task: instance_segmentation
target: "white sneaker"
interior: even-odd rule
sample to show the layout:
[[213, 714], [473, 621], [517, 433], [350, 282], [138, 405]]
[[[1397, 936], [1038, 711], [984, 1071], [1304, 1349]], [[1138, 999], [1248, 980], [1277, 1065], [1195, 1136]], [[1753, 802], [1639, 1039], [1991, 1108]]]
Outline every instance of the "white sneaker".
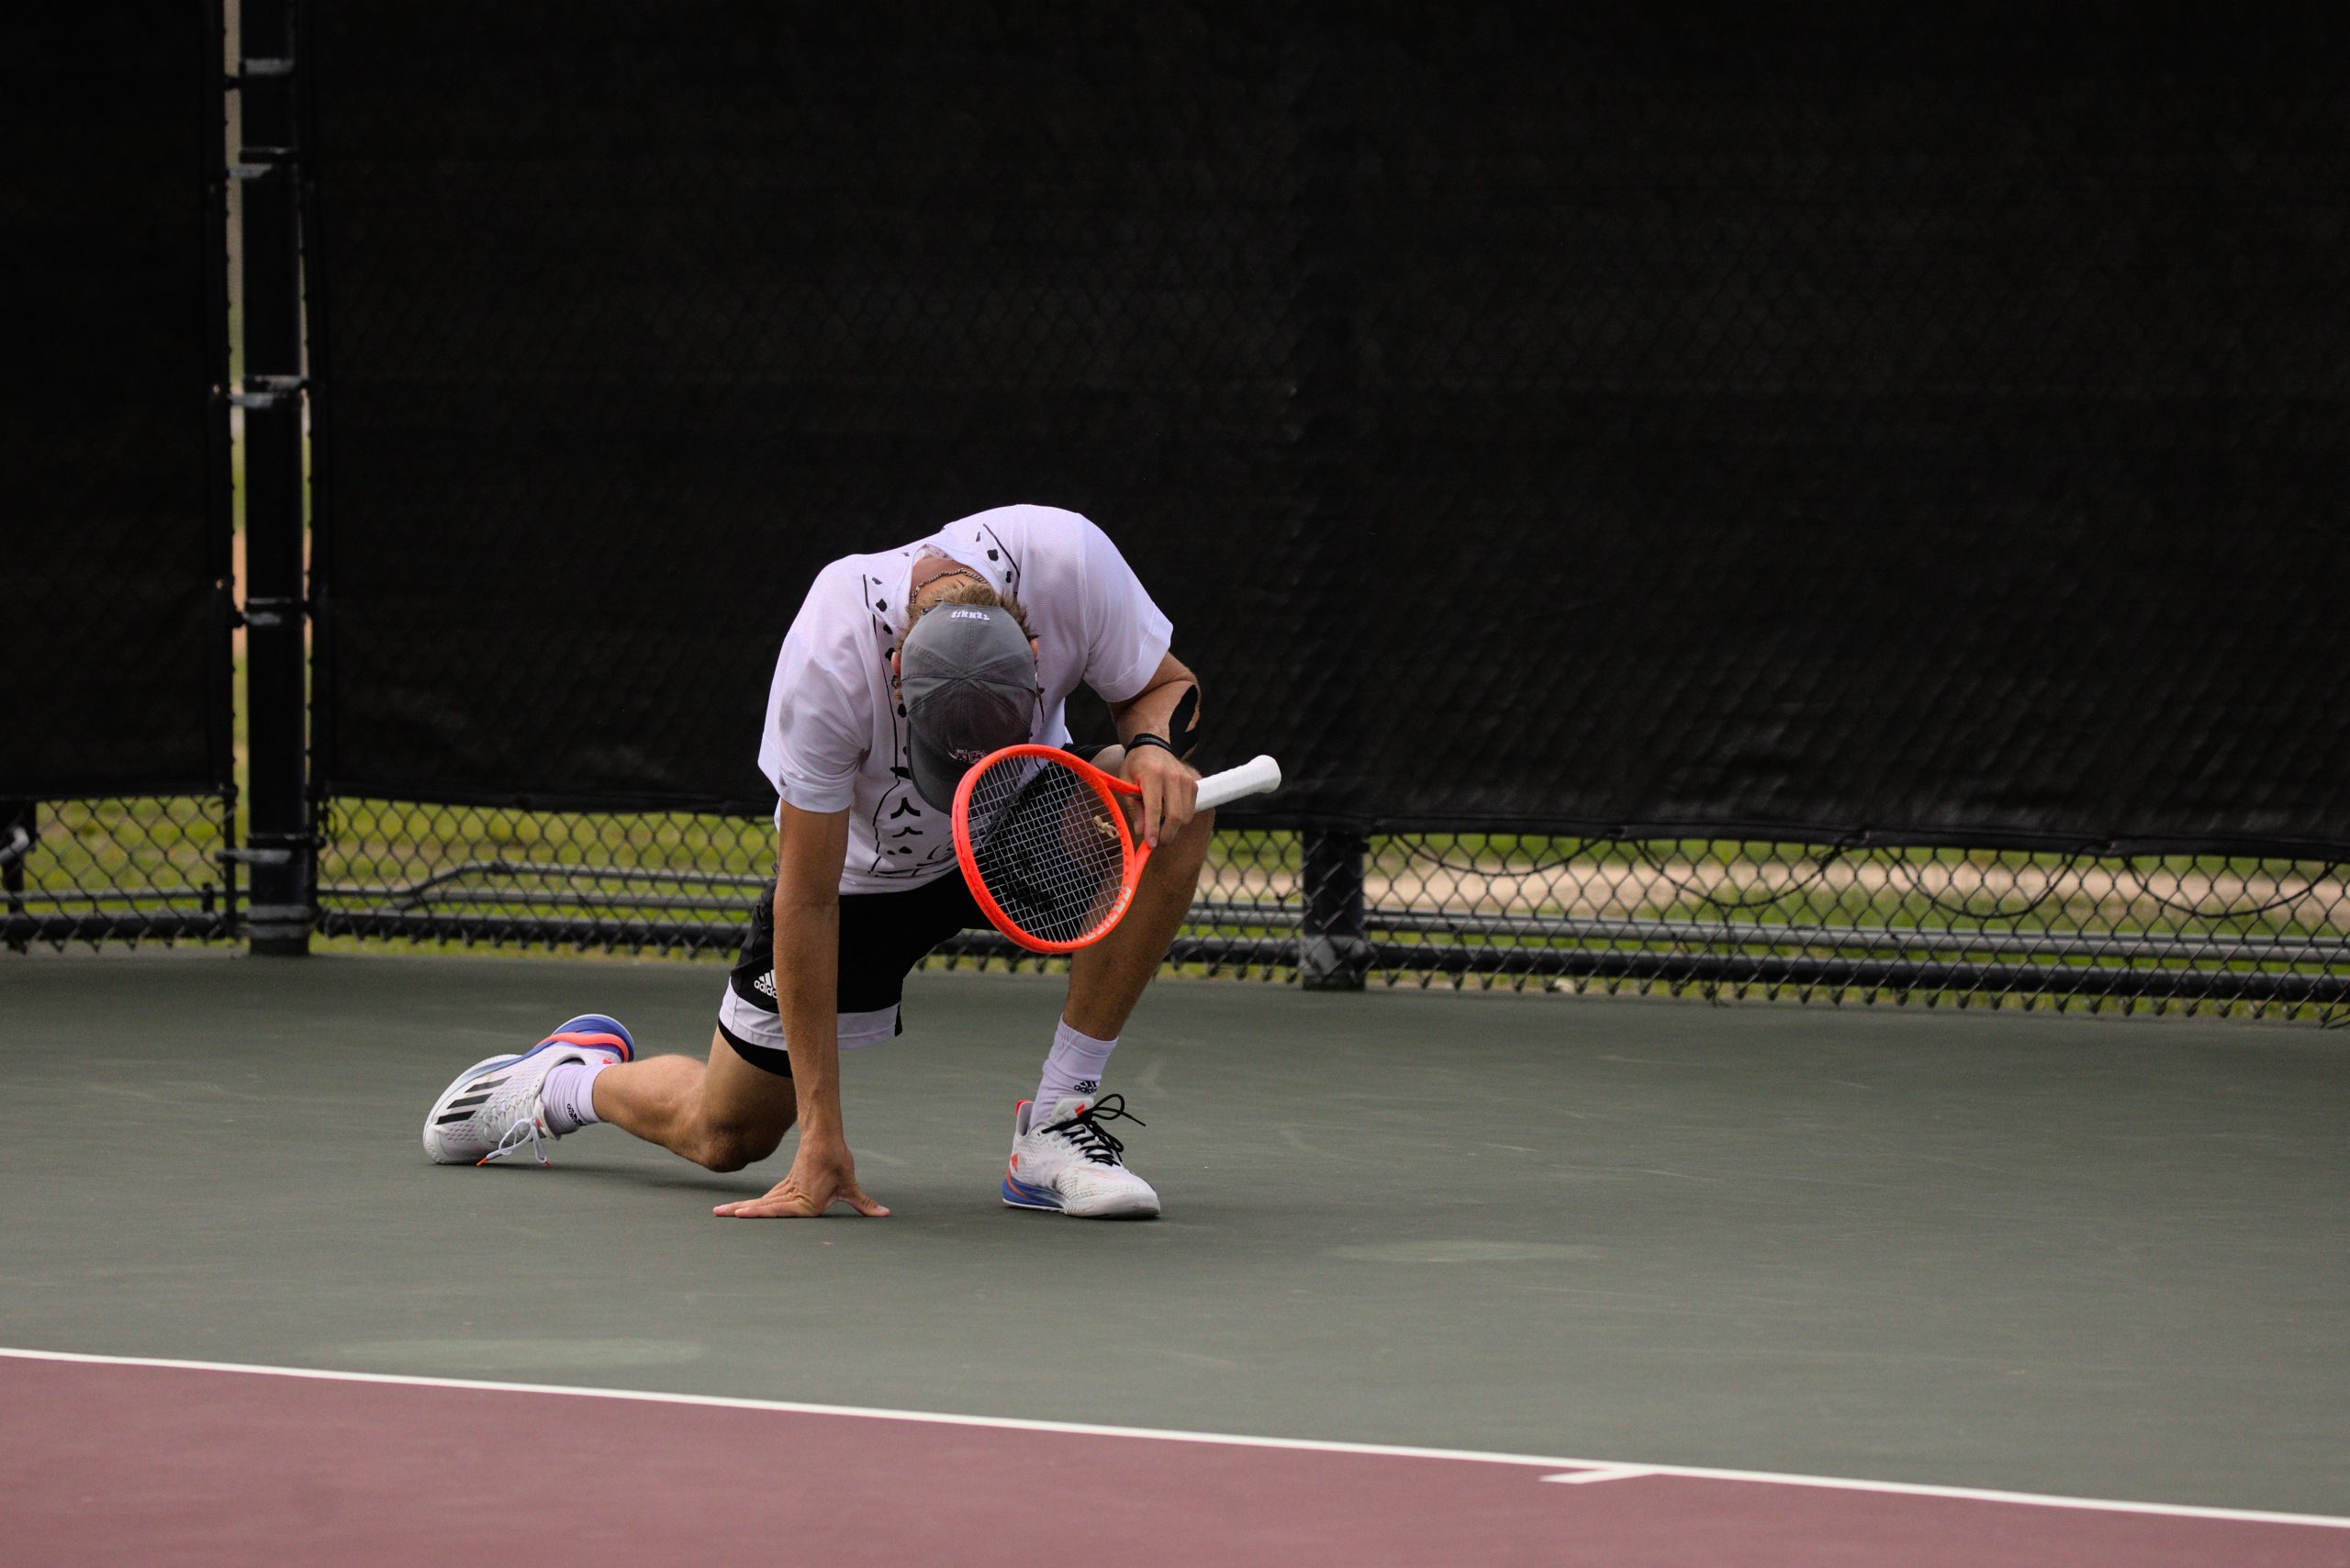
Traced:
[[1124, 1143], [1099, 1125], [1104, 1119], [1141, 1120], [1124, 1110], [1123, 1096], [1115, 1093], [1094, 1101], [1065, 1096], [1048, 1112], [1040, 1111], [1035, 1102], [1021, 1101], [1015, 1114], [1015, 1138], [1001, 1193], [1006, 1205], [1060, 1212], [1079, 1218], [1150, 1218], [1161, 1213], [1158, 1195], [1148, 1183], [1123, 1165]]
[[633, 1058], [632, 1040], [623, 1026], [609, 1016], [589, 1014], [569, 1020], [528, 1052], [487, 1058], [461, 1073], [433, 1104], [423, 1126], [423, 1147], [434, 1162], [486, 1164], [528, 1144], [541, 1165], [550, 1164], [541, 1146], [556, 1137], [548, 1127], [540, 1096], [548, 1071], [564, 1062], [623, 1062]]

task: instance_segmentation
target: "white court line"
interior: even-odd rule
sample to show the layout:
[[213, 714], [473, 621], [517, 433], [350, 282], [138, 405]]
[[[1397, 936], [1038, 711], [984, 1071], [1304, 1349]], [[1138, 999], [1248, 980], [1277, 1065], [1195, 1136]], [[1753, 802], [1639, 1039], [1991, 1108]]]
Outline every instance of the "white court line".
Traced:
[[1577, 1484], [1585, 1484], [1640, 1477], [1658, 1473], [1653, 1467], [1645, 1465], [1613, 1464], [1566, 1473], [1552, 1474], [1540, 1477], [1541, 1481]]
[[2177, 1518], [2350, 1529], [2350, 1518], [2034, 1494], [1933, 1484], [1407, 1446], [1249, 1436], [672, 1393], [55, 1351], [0, 1347], [0, 1357], [94, 1365], [126, 1366], [482, 1392], [528, 1394], [884, 1420], [995, 1429], [1333, 1453], [1529, 1466], [1557, 1472], [1539, 1480], [1576, 1484], [1653, 1476], [1747, 1483]]
[[2080, 1497], [1953, 1486], [1660, 1464], [1624, 1464], [1543, 1476], [1542, 1481], [1572, 1484], [1651, 1475], [1962, 1500], [2079, 1510], [2350, 1529], [2350, 1518]]

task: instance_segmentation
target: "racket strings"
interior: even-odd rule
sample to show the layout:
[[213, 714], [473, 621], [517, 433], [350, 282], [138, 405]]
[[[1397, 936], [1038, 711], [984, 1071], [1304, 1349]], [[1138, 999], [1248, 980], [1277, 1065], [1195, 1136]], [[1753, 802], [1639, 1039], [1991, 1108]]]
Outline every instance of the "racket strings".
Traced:
[[1115, 809], [1075, 771], [1041, 757], [1021, 756], [993, 766], [974, 781], [966, 815], [973, 864], [981, 885], [1011, 922], [1040, 940], [1070, 942], [1090, 933], [1111, 914], [1122, 886], [1127, 851]]

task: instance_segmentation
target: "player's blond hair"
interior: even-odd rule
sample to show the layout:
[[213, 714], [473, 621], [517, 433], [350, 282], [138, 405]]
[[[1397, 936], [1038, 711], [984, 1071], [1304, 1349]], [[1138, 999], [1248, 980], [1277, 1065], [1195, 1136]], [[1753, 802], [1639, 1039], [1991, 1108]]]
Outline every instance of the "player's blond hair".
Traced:
[[999, 592], [993, 586], [966, 568], [957, 574], [942, 577], [924, 590], [929, 597], [916, 596], [904, 631], [910, 633], [914, 624], [931, 610], [943, 605], [960, 605], [978, 608], [1000, 607], [1011, 613], [1024, 635], [1034, 636], [1025, 610], [1017, 599]]

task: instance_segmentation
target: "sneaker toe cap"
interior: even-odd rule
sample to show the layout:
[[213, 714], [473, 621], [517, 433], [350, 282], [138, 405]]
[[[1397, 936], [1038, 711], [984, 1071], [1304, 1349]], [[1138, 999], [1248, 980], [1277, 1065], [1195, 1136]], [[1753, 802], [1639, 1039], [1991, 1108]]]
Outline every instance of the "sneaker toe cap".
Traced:
[[1160, 1213], [1159, 1198], [1149, 1183], [1129, 1171], [1120, 1170], [1115, 1173], [1071, 1172], [1060, 1182], [1065, 1212], [1076, 1217], [1154, 1217]]

